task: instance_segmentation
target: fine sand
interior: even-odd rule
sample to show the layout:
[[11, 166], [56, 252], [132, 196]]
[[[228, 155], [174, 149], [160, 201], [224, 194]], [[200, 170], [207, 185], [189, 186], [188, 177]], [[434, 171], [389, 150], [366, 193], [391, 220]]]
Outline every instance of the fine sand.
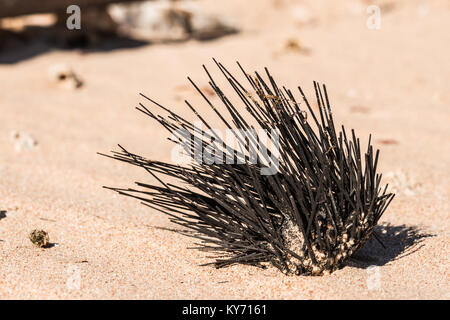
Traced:
[[[242, 32], [207, 42], [191, 41], [94, 52], [49, 50], [13, 64], [0, 64], [0, 211], [0, 298], [39, 299], [351, 299], [449, 299], [449, 231], [450, 95], [449, 91], [450, 59], [450, 4], [446, 1], [378, 1], [382, 10], [380, 30], [371, 30], [366, 26], [368, 1], [310, 1], [266, 0], [242, 1], [221, 1], [221, 6], [203, 1], [208, 10], [233, 16]], [[372, 240], [342, 269], [323, 277], [285, 276], [274, 268], [263, 269], [239, 265], [221, 269], [199, 266], [212, 260], [204, 252], [188, 249], [195, 241], [165, 229], [175, 228], [163, 214], [141, 205], [137, 201], [117, 195], [101, 186], [130, 187], [135, 181], [154, 182], [143, 170], [99, 156], [96, 152], [110, 152], [120, 143], [132, 151], [153, 159], [170, 160], [171, 144], [164, 129], [134, 109], [140, 101], [148, 105], [138, 94], [142, 92], [182, 114], [189, 114], [183, 100], [187, 97], [201, 112], [209, 109], [195, 94], [185, 78], [189, 75], [203, 87], [208, 83], [200, 65], [206, 64], [214, 75], [221, 76], [213, 64], [211, 57], [216, 57], [237, 74], [236, 59], [250, 71], [268, 67], [279, 83], [295, 89], [300, 84], [313, 100], [313, 79], [326, 84], [337, 123], [353, 129], [365, 140], [371, 132], [375, 146], [381, 149], [380, 169], [397, 195], [384, 215], [377, 230], [387, 249]], [[68, 64], [85, 83], [80, 89], [67, 88], [54, 82], [47, 72], [56, 64]], [[47, 250], [34, 247], [27, 236], [34, 229], [44, 229], [49, 233], [51, 245]], [[296, 8], [302, 2], [308, 10]]]

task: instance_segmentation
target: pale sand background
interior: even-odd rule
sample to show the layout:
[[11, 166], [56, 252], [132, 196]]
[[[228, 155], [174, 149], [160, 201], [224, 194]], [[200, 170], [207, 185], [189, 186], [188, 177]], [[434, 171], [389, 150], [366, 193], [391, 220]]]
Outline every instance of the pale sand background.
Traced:
[[[381, 30], [369, 30], [366, 26], [366, 1], [304, 1], [311, 9], [316, 22], [299, 28], [292, 15], [292, 7], [301, 1], [221, 1], [224, 14], [234, 16], [241, 26], [241, 33], [209, 42], [192, 41], [169, 45], [150, 45], [134, 49], [84, 54], [77, 51], [54, 51], [11, 65], [0, 65], [0, 210], [7, 210], [6, 217], [0, 217], [0, 298], [53, 298], [248, 299], [321, 299], [450, 298], [449, 271], [449, 231], [450, 95], [449, 91], [450, 59], [450, 4], [446, 1], [383, 1]], [[369, 244], [360, 260], [326, 277], [286, 277], [275, 269], [261, 270], [253, 267], [235, 266], [219, 270], [198, 265], [209, 261], [202, 252], [185, 249], [193, 244], [189, 238], [153, 227], [173, 227], [165, 216], [140, 205], [137, 201], [118, 196], [100, 186], [132, 186], [133, 181], [152, 181], [142, 170], [98, 156], [95, 152], [108, 152], [118, 143], [148, 157], [169, 160], [172, 145], [166, 140], [167, 133], [133, 108], [142, 100], [137, 93], [143, 92], [182, 113], [186, 110], [181, 98], [189, 98], [203, 111], [207, 107], [185, 86], [187, 74], [204, 86], [207, 80], [200, 67], [205, 62], [219, 78], [210, 58], [215, 57], [237, 73], [234, 61], [238, 60], [250, 71], [268, 66], [279, 82], [293, 88], [300, 84], [312, 95], [312, 80], [318, 80], [327, 84], [337, 123], [353, 127], [362, 138], [373, 132], [376, 146], [382, 148], [380, 168], [384, 173], [392, 172], [401, 178], [393, 178], [399, 192], [381, 221], [392, 225], [382, 237], [390, 249], [384, 250], [375, 242]], [[81, 90], [67, 90], [52, 83], [45, 73], [55, 63], [69, 63], [86, 82]], [[14, 130], [26, 131], [39, 142], [38, 148], [16, 152], [9, 133]], [[26, 236], [35, 227], [47, 230], [56, 246], [43, 250], [34, 248]], [[303, 46], [310, 48], [309, 54], [285, 51], [284, 44], [291, 37], [298, 38]], [[69, 290], [67, 282], [77, 269], [81, 273], [80, 289]], [[211, 1], [204, 6], [217, 13], [218, 5]], [[416, 225], [421, 231], [408, 233], [405, 229]], [[401, 248], [422, 240], [404, 253]], [[395, 144], [381, 144], [382, 140], [395, 140]], [[374, 269], [362, 268], [371, 264], [380, 266]]]

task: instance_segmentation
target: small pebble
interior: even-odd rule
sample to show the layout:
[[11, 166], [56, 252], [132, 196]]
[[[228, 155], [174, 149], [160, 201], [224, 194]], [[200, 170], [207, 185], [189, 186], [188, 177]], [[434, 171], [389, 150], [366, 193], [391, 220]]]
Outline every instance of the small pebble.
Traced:
[[30, 241], [35, 245], [41, 248], [44, 248], [48, 246], [49, 242], [49, 236], [47, 232], [43, 230], [38, 230], [36, 229], [31, 232], [29, 236]]
[[14, 143], [14, 147], [17, 152], [18, 152], [35, 148], [38, 146], [38, 142], [30, 135], [27, 133], [19, 131], [12, 131], [11, 134], [11, 139]]
[[68, 66], [64, 64], [57, 64], [51, 66], [48, 71], [49, 77], [51, 81], [60, 85], [68, 89], [78, 89], [83, 86], [83, 82], [79, 76]]

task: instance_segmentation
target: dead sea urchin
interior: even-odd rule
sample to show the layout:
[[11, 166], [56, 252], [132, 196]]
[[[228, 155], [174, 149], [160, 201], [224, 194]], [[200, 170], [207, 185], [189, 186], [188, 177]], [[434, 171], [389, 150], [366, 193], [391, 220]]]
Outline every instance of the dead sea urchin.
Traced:
[[[269, 263], [288, 274], [318, 275], [336, 270], [373, 234], [374, 228], [394, 196], [381, 186], [381, 174], [377, 173], [379, 150], [374, 151], [369, 138], [367, 149], [362, 157], [360, 142], [353, 129], [349, 136], [343, 127], [336, 133], [326, 88], [314, 82], [318, 112], [314, 112], [302, 89], [298, 88], [301, 98], [298, 103], [291, 91], [283, 87], [279, 87], [266, 68], [266, 81], [256, 72], [251, 76], [237, 63], [250, 87], [246, 89], [223, 65], [213, 60], [238, 97], [242, 107], [237, 108], [218, 86], [205, 67], [210, 86], [219, 99], [211, 100], [189, 79], [192, 84], [237, 142], [232, 145], [212, 128], [189, 102], [185, 101], [205, 129], [186, 120], [153, 100], [142, 95], [166, 116], [159, 115], [142, 104], [137, 109], [157, 121], [172, 134], [171, 140], [194, 160], [187, 164], [171, 163], [149, 160], [133, 153], [120, 146], [120, 150], [107, 156], [143, 168], [158, 180], [157, 184], [136, 183], [139, 189], [108, 188], [124, 195], [139, 199], [145, 204], [168, 215], [173, 222], [184, 227], [181, 233], [199, 239], [197, 248], [216, 252], [215, 260], [209, 264], [221, 267], [237, 263], [263, 266]], [[270, 140], [261, 139], [260, 131]], [[174, 179], [179, 183], [168, 183]]]

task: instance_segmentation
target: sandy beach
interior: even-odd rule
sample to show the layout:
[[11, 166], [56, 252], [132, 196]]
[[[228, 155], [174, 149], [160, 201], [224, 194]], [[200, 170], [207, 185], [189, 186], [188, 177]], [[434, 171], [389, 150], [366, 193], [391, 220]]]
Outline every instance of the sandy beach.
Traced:
[[[450, 59], [450, 2], [437, 0], [423, 1], [325, 1], [263, 0], [245, 1], [231, 0], [218, 5], [208, 1], [199, 1], [204, 10], [234, 17], [240, 32], [209, 41], [192, 40], [170, 43], [158, 43], [113, 50], [62, 50], [43, 47], [26, 57], [24, 52], [5, 51], [0, 54], [0, 80], [0, 263], [0, 299], [450, 299], [450, 205], [450, 95], [449, 91]], [[117, 149], [118, 143], [148, 158], [169, 161], [173, 146], [167, 139], [168, 133], [157, 123], [135, 109], [140, 102], [150, 106], [138, 93], [143, 93], [184, 116], [190, 114], [183, 101], [188, 98], [201, 112], [211, 112], [187, 81], [187, 75], [204, 88], [209, 80], [201, 67], [204, 63], [219, 80], [221, 75], [212, 61], [213, 56], [238, 75], [237, 60], [250, 71], [268, 68], [280, 84], [294, 89], [300, 84], [313, 101], [313, 81], [326, 83], [336, 123], [353, 128], [364, 142], [371, 133], [374, 146], [381, 149], [380, 170], [396, 195], [377, 228], [386, 249], [372, 239], [340, 270], [322, 277], [286, 276], [273, 267], [265, 269], [240, 265], [220, 269], [199, 265], [212, 261], [205, 252], [189, 249], [196, 241], [166, 229], [176, 228], [165, 215], [142, 205], [138, 201], [118, 195], [102, 186], [131, 187], [135, 181], [154, 182], [144, 170], [97, 155]], [[83, 79], [83, 87], [76, 89], [63, 87], [49, 77], [49, 70], [60, 64], [68, 65]], [[27, 236], [34, 229], [45, 229], [50, 237], [51, 247], [44, 249], [34, 247]], [[366, 8], [373, 3], [381, 8], [381, 29], [368, 29]]]

